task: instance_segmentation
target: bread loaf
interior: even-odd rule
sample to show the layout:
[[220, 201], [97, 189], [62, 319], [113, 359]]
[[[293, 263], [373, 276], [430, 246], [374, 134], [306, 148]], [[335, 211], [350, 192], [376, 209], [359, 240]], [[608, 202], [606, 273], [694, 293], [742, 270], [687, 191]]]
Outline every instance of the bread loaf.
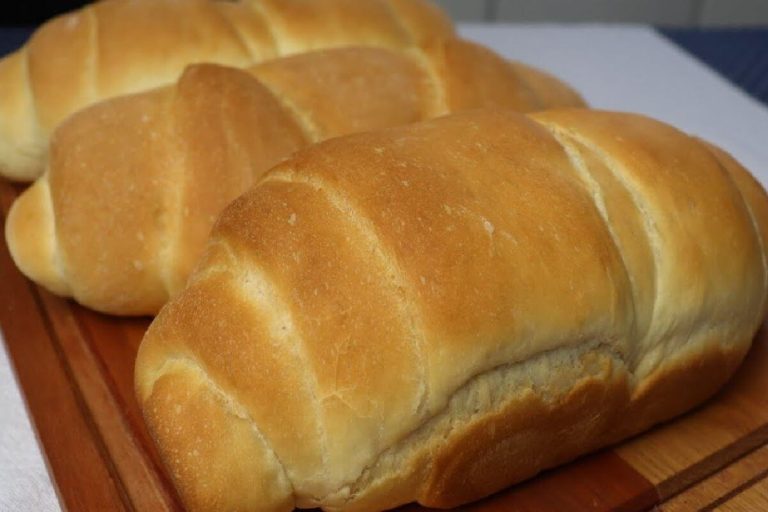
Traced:
[[17, 180], [31, 181], [43, 172], [48, 137], [60, 122], [75, 111], [101, 100], [174, 82], [188, 64], [206, 62], [243, 67], [277, 57], [324, 48], [357, 45], [405, 48], [432, 38], [452, 36], [453, 28], [447, 17], [428, 0], [250, 0], [237, 2], [202, 0], [104, 0], [51, 20], [39, 29], [25, 46], [0, 61], [0, 166], [0, 175]]
[[69, 296], [94, 309], [115, 314], [154, 314], [183, 284], [200, 255], [215, 219], [225, 206], [252, 185], [262, 173], [300, 147], [333, 136], [408, 123], [459, 110], [487, 106], [506, 107], [525, 111], [582, 103], [578, 95], [556, 79], [521, 64], [511, 64], [483, 47], [459, 40], [434, 42], [412, 52], [365, 48], [327, 50], [271, 61], [245, 71], [204, 64], [190, 68], [175, 86], [108, 101], [74, 115], [57, 130], [53, 138], [48, 172], [14, 203], [6, 224], [6, 236], [13, 258], [24, 273], [57, 294]]
[[319, 506], [329, 510], [380, 510], [413, 501], [435, 508], [461, 505], [675, 416], [706, 399], [727, 380], [744, 356], [765, 313], [768, 198], [754, 179], [727, 154], [657, 121], [635, 115], [583, 110], [560, 110], [527, 117], [507, 111], [463, 113], [420, 124], [330, 140], [301, 151], [266, 174], [257, 185], [226, 208], [186, 289], [160, 312], [143, 340], [136, 365], [137, 394], [147, 423], [188, 510], [275, 510]]

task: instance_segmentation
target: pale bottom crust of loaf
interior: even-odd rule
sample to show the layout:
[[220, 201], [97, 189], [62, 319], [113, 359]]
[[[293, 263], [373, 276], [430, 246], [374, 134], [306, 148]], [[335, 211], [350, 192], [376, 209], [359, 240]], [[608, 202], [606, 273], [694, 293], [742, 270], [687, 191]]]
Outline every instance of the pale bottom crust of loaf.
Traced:
[[327, 510], [385, 510], [414, 500], [429, 507], [446, 508], [471, 502], [596, 449], [613, 444], [694, 407], [715, 393], [735, 371], [750, 346], [752, 332], [733, 340], [731, 330], [728, 341], [715, 331], [698, 340], [698, 348], [669, 362], [637, 386], [619, 356], [605, 344], [584, 344], [580, 347], [554, 350], [526, 361], [491, 370], [470, 381], [454, 395], [446, 408], [378, 457], [355, 482], [326, 497], [296, 497], [280, 462], [241, 407], [215, 386], [194, 360], [181, 359], [165, 368], [144, 408], [145, 416], [180, 493], [189, 509], [289, 510], [294, 506], [321, 506]]
[[[622, 360], [604, 345], [588, 347], [579, 355], [568, 349], [540, 354], [533, 359], [507, 369], [505, 377], [522, 389], [498, 407], [472, 415], [468, 421], [444, 421], [458, 413], [453, 400], [444, 419], [401, 442], [395, 453], [381, 456], [352, 488], [343, 492], [347, 498], [324, 508], [350, 510], [382, 510], [402, 504], [405, 496], [429, 507], [448, 508], [474, 501], [533, 476], [543, 470], [563, 464], [579, 456], [623, 440], [686, 411], [712, 396], [733, 374], [749, 348], [753, 335], [751, 331], [737, 339], [722, 340], [722, 333], [712, 332], [696, 340], [700, 349], [671, 361], [636, 387]], [[530, 387], [508, 376], [515, 373], [536, 374], [546, 372], [548, 382]], [[568, 386], [557, 382], [558, 378], [571, 381]], [[553, 365], [557, 357], [565, 360]]]
[[743, 358], [744, 348], [724, 351], [714, 348], [658, 375], [628, 402], [627, 379], [616, 376], [606, 382], [598, 378], [586, 379], [579, 383], [555, 409], [540, 400], [531, 399], [513, 404], [502, 413], [478, 422], [452, 443], [448, 452], [454, 454], [438, 458], [433, 468], [433, 475], [418, 500], [423, 504], [434, 507], [449, 507], [481, 498], [515, 483], [526, 479], [545, 469], [561, 465], [579, 456], [626, 439], [688, 410], [709, 398], [729, 379]]

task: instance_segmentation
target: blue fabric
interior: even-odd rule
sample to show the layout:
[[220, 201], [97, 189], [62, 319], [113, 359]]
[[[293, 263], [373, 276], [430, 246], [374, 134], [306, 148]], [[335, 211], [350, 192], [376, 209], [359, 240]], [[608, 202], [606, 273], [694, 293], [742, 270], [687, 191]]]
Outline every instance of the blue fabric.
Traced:
[[6, 27], [2, 27], [0, 30], [0, 56], [2, 56], [13, 51], [22, 45], [30, 36], [33, 30], [32, 28]]
[[768, 105], [768, 28], [740, 29], [663, 29], [659, 32], [704, 62], [737, 85], [764, 103]]
[[[746, 29], [685, 29], [659, 29], [660, 33], [704, 62], [768, 106], [768, 28]], [[32, 28], [15, 28], [2, 27], [0, 31], [0, 56], [10, 52], [22, 45], [32, 32]]]

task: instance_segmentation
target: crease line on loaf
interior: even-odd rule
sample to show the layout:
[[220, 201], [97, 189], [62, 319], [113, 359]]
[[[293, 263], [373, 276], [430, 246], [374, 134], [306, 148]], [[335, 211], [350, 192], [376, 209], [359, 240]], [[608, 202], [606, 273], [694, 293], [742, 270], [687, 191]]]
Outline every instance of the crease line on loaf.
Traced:
[[233, 35], [234, 39], [238, 42], [243, 52], [251, 62], [256, 62], [257, 58], [249, 44], [247, 44], [246, 40], [241, 31], [238, 27], [237, 24], [232, 22], [227, 13], [230, 12], [220, 9], [215, 11], [218, 17]]
[[424, 111], [427, 118], [435, 117], [449, 113], [447, 90], [445, 81], [440, 77], [435, 60], [428, 55], [423, 47], [417, 47], [410, 50], [417, 65], [424, 73], [434, 94], [429, 102], [429, 107]]
[[261, 76], [257, 72], [248, 71], [275, 99], [283, 108], [283, 111], [287, 114], [294, 120], [309, 143], [314, 143], [323, 139], [320, 129], [312, 119], [298, 108], [296, 104], [285, 94], [280, 92], [277, 86]]
[[568, 135], [551, 125], [544, 123], [542, 125], [562, 147], [568, 158], [571, 165], [592, 197], [595, 205], [611, 238], [615, 250], [619, 257], [622, 264], [624, 275], [631, 288], [632, 320], [632, 330], [630, 339], [634, 339], [637, 335], [638, 323], [637, 284], [633, 275], [628, 268], [626, 258], [618, 236], [611, 221], [611, 217], [606, 206], [604, 191], [593, 175], [589, 166], [584, 160], [578, 147], [571, 142]]
[[326, 198], [348, 223], [356, 228], [376, 255], [382, 267], [388, 269], [387, 275], [390, 287], [396, 290], [402, 290], [402, 293], [394, 293], [407, 316], [412, 336], [411, 340], [418, 356], [421, 370], [419, 403], [415, 412], [419, 417], [424, 413], [424, 409], [429, 407], [430, 394], [427, 363], [424, 349], [426, 345], [422, 315], [413, 299], [414, 293], [410, 288], [395, 255], [386, 247], [370, 219], [365, 216], [349, 197], [318, 176], [302, 176], [289, 169], [282, 169], [268, 173], [263, 182], [303, 183], [322, 193]]
[[763, 265], [763, 289], [766, 290], [762, 301], [763, 306], [760, 310], [765, 310], [768, 299], [768, 255], [767, 246], [768, 240], [764, 239], [762, 232], [760, 228], [757, 216], [751, 203], [745, 195], [745, 192], [739, 184], [733, 173], [726, 165], [718, 154], [718, 152], [705, 141], [699, 140], [704, 148], [711, 156], [738, 192], [746, 209], [749, 214], [752, 224], [754, 233], [761, 249], [761, 254]]
[[[275, 314], [265, 314], [270, 320], [272, 332], [279, 332], [278, 325], [286, 327], [285, 339], [281, 340], [281, 347], [292, 352], [306, 367], [310, 367], [304, 338], [295, 324], [292, 313], [285, 300], [272, 284], [262, 269], [256, 269], [255, 262], [249, 262], [249, 268], [241, 270], [237, 280], [240, 284], [240, 291], [248, 296], [254, 309], [259, 308], [267, 310], [267, 305], [271, 306], [272, 310], [278, 309], [283, 322], [276, 322]], [[321, 403], [324, 399], [319, 396], [318, 392], [319, 384], [313, 372], [304, 372], [306, 388], [311, 392], [311, 405], [315, 418], [314, 424], [321, 437], [320, 447], [322, 447], [321, 456], [323, 467], [327, 467], [328, 455], [328, 435], [321, 419]], [[225, 243], [230, 252], [229, 246]], [[294, 339], [298, 343], [293, 343]], [[255, 281], [259, 282], [258, 286]]]
[[[18, 55], [11, 54], [2, 59], [6, 66], [14, 64], [14, 59], [21, 68], [20, 73], [23, 83], [21, 87], [24, 104], [23, 110], [28, 110], [31, 115], [20, 124], [24, 127], [24, 134], [19, 136], [5, 136], [15, 128], [11, 123], [11, 116], [0, 116], [0, 127], [2, 135], [0, 139], [0, 152], [5, 153], [10, 153], [9, 161], [11, 169], [6, 176], [12, 180], [24, 180], [24, 173], [35, 166], [34, 162], [39, 152], [40, 140], [42, 131], [39, 111], [30, 69], [29, 45], [25, 45], [19, 51]], [[13, 172], [17, 167], [20, 173]], [[16, 153], [15, 158], [12, 153]]]
[[[651, 327], [657, 314], [658, 295], [660, 287], [659, 262], [661, 256], [660, 233], [645, 203], [646, 200], [641, 192], [628, 180], [621, 164], [617, 163], [590, 139], [564, 127], [555, 122], [543, 121], [535, 116], [529, 117], [552, 133], [559, 132], [569, 139], [577, 142], [586, 148], [597, 157], [629, 194], [633, 201], [633, 205], [643, 221], [642, 225], [645, 230], [645, 238], [648, 242], [653, 258], [653, 299], [648, 325], [644, 330], [637, 342], [639, 342], [652, 331]], [[634, 291], [633, 276], [628, 271], [629, 280]], [[639, 362], [633, 361], [630, 365], [634, 370]], [[623, 263], [624, 263], [623, 252], [619, 251]], [[633, 291], [633, 303], [635, 302]]]
[[393, 5], [391, 1], [387, 0], [380, 0], [390, 14], [391, 18], [404, 34], [406, 34], [409, 40], [410, 44], [418, 44], [418, 41], [413, 31], [409, 29], [404, 20], [400, 11]]
[[269, 18], [263, 7], [259, 1], [252, 0], [252, 1], [242, 2], [250, 11], [256, 14], [259, 18], [263, 27], [264, 27], [272, 44], [272, 50], [275, 54], [273, 58], [279, 57], [285, 53], [280, 47], [279, 40], [275, 31], [275, 27], [270, 23]]
[[99, 30], [98, 19], [92, 7], [88, 6], [84, 11], [89, 21], [88, 27], [89, 31], [89, 68], [87, 74], [89, 78], [88, 82], [90, 85], [90, 94], [92, 99], [99, 98], [101, 95], [99, 91], [100, 87], [99, 66]]
[[[271, 457], [277, 464], [283, 476], [290, 486], [292, 495], [291, 499], [295, 500], [294, 485], [287, 473], [284, 465], [273, 449], [271, 442], [265, 437], [252, 417], [249, 410], [217, 384], [208, 374], [197, 359], [190, 354], [177, 353], [165, 360], [163, 364], [157, 371], [157, 375], [154, 382], [160, 380], [163, 376], [172, 374], [175, 366], [181, 366], [198, 374], [208, 388], [219, 400], [227, 414], [247, 422], [255, 436], [267, 449]], [[150, 392], [147, 396], [152, 396]]]
[[30, 58], [28, 46], [25, 45], [22, 49], [23, 59], [22, 58], [24, 72], [23, 74], [26, 85], [24, 88], [31, 113], [32, 123], [30, 123], [34, 128], [35, 135], [41, 133], [40, 124], [41, 126], [37, 102], [35, 96], [35, 89], [32, 84], [30, 68]]
[[[168, 168], [166, 172], [174, 177], [167, 180], [177, 185], [166, 188], [165, 199], [167, 205], [166, 210], [173, 213], [169, 216], [171, 220], [165, 224], [163, 235], [160, 239], [160, 259], [163, 263], [159, 267], [160, 280], [169, 299], [178, 288], [174, 274], [175, 267], [172, 263], [176, 256], [176, 252], [181, 250], [179, 240], [182, 233], [181, 227], [184, 222], [184, 195], [187, 173], [183, 171], [187, 166], [186, 162], [187, 156], [177, 142], [178, 135], [176, 117], [176, 112], [180, 96], [180, 90], [178, 86], [172, 88], [172, 93], [162, 104], [160, 108], [166, 115], [158, 115], [161, 124], [158, 128], [161, 133], [167, 134], [168, 145], [161, 145], [167, 154]], [[158, 140], [150, 137], [151, 144], [159, 144]], [[176, 165], [169, 165], [172, 161]]]
[[53, 201], [51, 195], [50, 185], [48, 179], [49, 174], [46, 170], [45, 174], [46, 178], [44, 180], [47, 200], [49, 205], [49, 212], [51, 212], [52, 232], [53, 261], [54, 271], [58, 276], [63, 287], [66, 287], [70, 294], [71, 290], [65, 264], [61, 254], [61, 248], [58, 241], [59, 235], [54, 216], [53, 215]]

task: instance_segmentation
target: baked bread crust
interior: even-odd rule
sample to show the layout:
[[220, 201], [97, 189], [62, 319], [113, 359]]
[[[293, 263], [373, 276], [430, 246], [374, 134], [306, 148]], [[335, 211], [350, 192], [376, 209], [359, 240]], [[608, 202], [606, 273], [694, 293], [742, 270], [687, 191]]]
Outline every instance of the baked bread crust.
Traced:
[[[150, 430], [187, 505], [194, 511], [241, 505], [257, 510], [287, 510], [294, 506], [342, 510], [386, 509], [415, 500], [427, 506], [449, 507], [477, 499], [552, 466], [634, 434], [695, 406], [719, 388], [739, 365], [764, 315], [767, 289], [764, 239], [768, 199], [758, 184], [731, 157], [664, 124], [638, 115], [563, 109], [529, 116], [500, 111], [463, 113], [420, 124], [330, 140], [301, 151], [266, 174], [259, 184], [229, 206], [218, 220], [206, 253], [185, 290], [162, 310], [143, 340], [136, 365], [136, 391]], [[218, 397], [216, 415], [250, 423], [253, 435], [234, 437], [217, 425], [200, 435], [208, 417], [166, 395], [188, 393], [202, 385]], [[203, 468], [226, 463], [233, 443], [247, 450], [268, 450], [259, 469], [224, 478]], [[258, 473], [285, 475], [276, 504], [243, 494], [258, 487]], [[199, 443], [206, 445], [205, 456], [178, 458]], [[227, 470], [248, 462], [237, 456]]]
[[55, 128], [69, 115], [96, 102], [121, 95], [143, 91], [175, 82], [187, 65], [204, 62], [244, 68], [274, 58], [320, 49], [361, 45], [403, 50], [434, 38], [448, 38], [455, 34], [449, 18], [428, 0], [246, 0], [242, 1], [182, 0], [104, 0], [52, 19], [35, 32], [27, 44], [16, 52], [0, 60], [0, 81], [3, 93], [0, 97], [0, 175], [14, 180], [31, 181], [40, 175], [45, 167], [48, 139]]
[[[28, 276], [59, 295], [71, 296], [91, 308], [114, 314], [154, 314], [175, 293], [181, 289], [202, 251], [216, 217], [229, 202], [247, 190], [264, 172], [302, 146], [334, 136], [410, 123], [457, 110], [493, 106], [529, 111], [541, 108], [584, 104], [577, 94], [553, 77], [507, 60], [480, 46], [459, 39], [436, 41], [408, 52], [370, 48], [351, 48], [319, 51], [267, 62], [245, 71], [213, 65], [191, 66], [174, 86], [110, 100], [73, 115], [53, 134], [48, 171], [12, 208], [6, 223], [6, 238], [17, 265]], [[538, 73], [535, 81], [528, 80], [531, 73]]]

